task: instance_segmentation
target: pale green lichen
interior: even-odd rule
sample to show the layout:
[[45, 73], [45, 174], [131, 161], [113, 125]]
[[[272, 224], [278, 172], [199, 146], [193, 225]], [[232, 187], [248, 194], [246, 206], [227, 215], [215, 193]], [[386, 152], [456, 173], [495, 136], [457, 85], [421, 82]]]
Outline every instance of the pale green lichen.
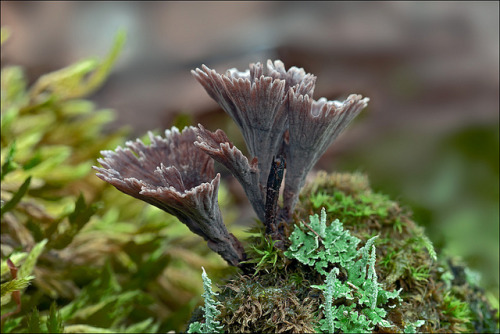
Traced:
[[425, 324], [425, 320], [417, 320], [417, 321], [410, 323], [406, 324], [404, 328], [404, 333], [408, 333], [409, 334], [414, 333], [418, 333], [417, 329]]
[[343, 224], [336, 220], [326, 229], [326, 211], [323, 209], [321, 213], [321, 221], [317, 215], [311, 216], [309, 225], [304, 222], [300, 223], [299, 228], [296, 228], [290, 237], [291, 245], [285, 253], [285, 256], [295, 259], [304, 264], [312, 266], [321, 274], [326, 275], [325, 268], [330, 264], [339, 264], [343, 267], [352, 262], [355, 257], [359, 255], [356, 249], [360, 240], [350, 235], [349, 231], [343, 229]]
[[204, 293], [203, 292], [204, 304], [203, 310], [205, 323], [195, 322], [191, 323], [187, 332], [190, 333], [222, 333], [223, 326], [220, 325], [220, 321], [215, 318], [220, 315], [220, 311], [216, 308], [221, 303], [214, 299], [218, 294], [212, 290], [212, 283], [206, 273], [204, 268], [202, 267], [203, 272], [202, 274]]
[[[320, 330], [332, 333], [338, 327], [343, 332], [370, 332], [375, 325], [386, 328], [393, 326], [385, 318], [387, 314], [384, 308], [390, 299], [400, 301], [399, 290], [391, 292], [384, 290], [378, 282], [375, 269], [376, 255], [374, 243], [378, 236], [371, 237], [362, 248], [356, 249], [361, 240], [351, 235], [349, 231], [345, 230], [338, 219], [327, 225], [326, 220], [326, 211], [322, 208], [321, 219], [317, 215], [311, 216], [309, 225], [303, 222], [294, 231], [290, 237], [292, 243], [285, 255], [306, 265], [313, 266], [319, 273], [327, 275], [326, 285], [311, 286], [323, 290], [325, 301], [322, 307], [324, 311], [324, 318], [319, 321]], [[338, 301], [343, 299], [352, 301], [340, 305], [332, 306], [332, 301]], [[332, 268], [328, 274], [324, 269]], [[338, 278], [342, 270], [342, 281]]]

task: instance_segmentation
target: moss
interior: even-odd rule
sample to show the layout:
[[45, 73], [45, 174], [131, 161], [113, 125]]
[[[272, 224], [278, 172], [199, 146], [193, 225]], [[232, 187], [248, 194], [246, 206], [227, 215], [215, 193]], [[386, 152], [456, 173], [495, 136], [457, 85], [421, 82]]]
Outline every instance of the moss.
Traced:
[[[401, 289], [400, 302], [385, 306], [386, 318], [391, 326], [374, 326], [372, 332], [392, 332], [397, 333], [417, 331], [422, 332], [498, 332], [498, 317], [489, 304], [474, 278], [465, 267], [437, 254], [423, 229], [412, 220], [410, 212], [384, 195], [371, 191], [367, 177], [361, 174], [327, 174], [321, 171], [312, 183], [304, 188], [294, 218], [297, 227], [307, 216], [319, 212], [318, 207], [326, 207], [328, 220], [339, 219], [348, 232], [361, 240], [361, 246], [375, 235], [375, 271], [378, 281], [386, 291], [395, 291]], [[257, 271], [254, 276], [238, 276], [222, 286], [220, 298], [221, 322], [226, 332], [309, 332], [317, 330], [320, 319], [325, 318], [320, 306], [325, 302], [324, 294], [312, 286], [325, 284], [325, 275], [320, 274], [316, 268], [287, 258], [281, 250], [271, 247], [270, 241], [258, 233], [264, 229], [258, 222], [249, 241], [249, 262], [256, 264]], [[354, 307], [344, 298], [336, 298], [332, 304], [339, 307]], [[341, 271], [338, 279], [345, 280], [342, 276]], [[287, 248], [292, 244], [288, 241]]]
[[[120, 33], [107, 57], [99, 61], [83, 61], [43, 76], [30, 86], [21, 66], [4, 66], [1, 73], [1, 197], [2, 333], [37, 332], [62, 332], [57, 322], [61, 319], [64, 332], [166, 332], [173, 329], [180, 331], [188, 320], [202, 288], [198, 271], [201, 265], [220, 277], [224, 263], [194, 236], [186, 235], [187, 229], [165, 213], [118, 192], [97, 179], [91, 168], [102, 151], [112, 149], [126, 141], [126, 130], [112, 131], [106, 130], [114, 114], [109, 110], [100, 108], [86, 97], [101, 85], [123, 45], [124, 35]], [[222, 207], [229, 213], [227, 192], [219, 192]], [[8, 268], [8, 258], [19, 271], [17, 281]], [[35, 261], [27, 254], [35, 254], [42, 242], [46, 245]], [[53, 320], [57, 313], [62, 314], [58, 321]], [[57, 311], [51, 311], [52, 304]]]
[[225, 332], [237, 333], [254, 332], [272, 332], [281, 333], [286, 332], [305, 333], [313, 331], [313, 311], [318, 308], [313, 298], [303, 295], [305, 291], [298, 291], [301, 287], [285, 280], [273, 281], [270, 276], [265, 278], [261, 276], [255, 277], [242, 276], [222, 287], [222, 300], [221, 317]]

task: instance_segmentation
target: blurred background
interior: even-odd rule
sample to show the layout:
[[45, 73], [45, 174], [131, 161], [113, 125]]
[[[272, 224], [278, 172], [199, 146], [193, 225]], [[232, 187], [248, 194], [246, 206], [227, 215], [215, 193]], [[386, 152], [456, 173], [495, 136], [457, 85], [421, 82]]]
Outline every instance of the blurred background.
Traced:
[[[211, 130], [222, 128], [239, 148], [245, 147], [236, 127], [191, 75], [190, 70], [204, 64], [219, 71], [234, 67], [244, 71], [251, 62], [281, 59], [287, 67], [298, 66], [318, 76], [315, 98], [342, 99], [355, 92], [371, 98], [369, 106], [337, 140], [316, 167], [329, 171], [361, 171], [368, 175], [375, 190], [388, 194], [414, 212], [414, 219], [425, 227], [435, 246], [448, 254], [461, 257], [474, 269], [481, 273], [483, 286], [498, 297], [499, 278], [499, 2], [206, 2], [43, 2], [1, 1], [1, 24], [10, 28], [13, 34], [2, 50], [2, 66], [14, 64], [24, 66], [31, 81], [43, 74], [63, 67], [88, 56], [105, 56], [119, 28], [126, 29], [128, 38], [125, 49], [110, 79], [92, 98], [101, 107], [115, 109], [117, 118], [113, 129], [128, 126], [132, 139], [148, 131], [201, 123]], [[241, 190], [230, 177], [226, 179], [241, 206], [242, 220], [247, 222], [253, 217]]]

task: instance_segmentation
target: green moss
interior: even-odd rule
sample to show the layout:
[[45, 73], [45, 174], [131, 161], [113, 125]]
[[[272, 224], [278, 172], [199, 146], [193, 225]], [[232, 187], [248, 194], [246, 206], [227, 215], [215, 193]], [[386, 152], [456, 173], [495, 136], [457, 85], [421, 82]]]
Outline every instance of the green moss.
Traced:
[[[418, 329], [423, 332], [446, 331], [453, 332], [475, 330], [490, 326], [496, 327], [493, 310], [489, 309], [486, 317], [483, 312], [467, 313], [463, 303], [471, 305], [471, 299], [476, 300], [479, 295], [473, 291], [480, 291], [477, 286], [466, 283], [462, 288], [466, 290], [459, 299], [460, 303], [452, 303], [451, 297], [442, 298], [456, 288], [456, 281], [451, 285], [446, 286], [443, 281], [448, 271], [440, 262], [436, 261], [438, 257], [423, 229], [412, 221], [409, 212], [385, 196], [374, 193], [369, 187], [368, 181], [365, 176], [358, 174], [333, 174], [319, 173], [315, 181], [304, 190], [301, 197], [301, 213], [310, 211], [314, 207], [313, 199], [317, 193], [343, 194], [331, 198], [332, 203], [335, 199], [341, 199], [346, 206], [345, 208], [331, 204], [330, 217], [343, 219], [344, 227], [363, 240], [376, 233], [380, 236], [375, 243], [377, 251], [377, 275], [386, 288], [402, 288], [403, 303], [389, 312], [389, 318], [403, 331], [405, 326], [421, 319], [427, 322]], [[362, 214], [354, 214], [353, 210], [359, 210]], [[489, 319], [483, 322], [484, 317]]]
[[[253, 231], [258, 234], [250, 236], [249, 262], [257, 264], [258, 272], [252, 277], [240, 276], [221, 286], [220, 302], [221, 322], [226, 332], [281, 332], [285, 331], [308, 332], [321, 330], [347, 332], [487, 332], [498, 331], [498, 317], [487, 301], [474, 276], [467, 273], [464, 266], [454, 264], [436, 252], [422, 228], [412, 221], [410, 212], [386, 196], [374, 193], [370, 188], [366, 176], [359, 174], [333, 174], [319, 173], [314, 181], [305, 187], [295, 217], [295, 230], [286, 232], [290, 239], [286, 245], [286, 252], [271, 247], [271, 243], [258, 233], [263, 228], [259, 222]], [[320, 205], [327, 210], [321, 220], [316, 214]], [[324, 224], [326, 216], [334, 222], [330, 225]], [[309, 215], [313, 215], [308, 223], [304, 219]]]
[[[119, 32], [109, 54], [102, 59], [88, 59], [41, 77], [32, 85], [28, 84], [23, 68], [15, 66], [2, 68], [1, 79], [1, 206], [2, 304], [2, 333], [27, 332], [29, 328], [43, 332], [59, 330], [56, 314], [60, 313], [64, 332], [166, 332], [173, 329], [180, 331], [188, 320], [202, 288], [202, 281], [198, 274], [201, 264], [220, 278], [226, 265], [173, 217], [121, 193], [99, 180], [92, 169], [101, 151], [113, 149], [127, 140], [127, 129], [111, 132], [105, 128], [115, 117], [112, 111], [100, 108], [85, 97], [100, 86], [109, 73], [124, 43], [124, 34]], [[6, 264], [9, 258], [22, 275], [28, 266], [33, 272], [23, 278], [14, 278]], [[234, 213], [226, 209], [228, 202], [221, 185], [221, 204], [228, 216]], [[40, 251], [35, 262], [29, 254]], [[45, 246], [41, 251], [38, 245], [44, 240]], [[21, 306], [15, 301], [18, 294]]]
[[268, 272], [274, 272], [283, 268], [283, 254], [275, 245], [277, 241], [272, 239], [264, 233], [264, 228], [261, 224], [260, 228], [253, 229], [257, 231], [253, 237], [248, 240], [249, 241], [246, 253], [249, 257], [251, 259], [242, 263], [253, 264], [255, 269], [255, 275], [257, 275], [262, 268]]

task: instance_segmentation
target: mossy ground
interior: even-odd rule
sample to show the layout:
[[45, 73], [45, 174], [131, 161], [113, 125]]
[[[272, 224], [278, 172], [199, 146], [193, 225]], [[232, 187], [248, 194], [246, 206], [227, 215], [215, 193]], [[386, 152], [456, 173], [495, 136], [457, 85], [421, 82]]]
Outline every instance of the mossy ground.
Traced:
[[[376, 240], [376, 269], [378, 281], [386, 291], [401, 290], [402, 301], [393, 308], [386, 307], [387, 319], [394, 326], [381, 328], [376, 325], [372, 332], [397, 333], [412, 331], [441, 333], [458, 332], [498, 332], [498, 315], [491, 307], [466, 267], [451, 260], [440, 258], [422, 228], [411, 220], [411, 213], [386, 196], [371, 191], [366, 175], [359, 174], [327, 174], [321, 171], [311, 183], [304, 188], [299, 205], [294, 217], [294, 222], [306, 221], [310, 215], [317, 214], [323, 206], [327, 210], [328, 220], [339, 219], [350, 233], [362, 240], [362, 244], [375, 235], [379, 236]], [[314, 332], [318, 326], [318, 320], [324, 317], [320, 308], [324, 298], [321, 291], [310, 286], [324, 284], [324, 277], [312, 268], [285, 257], [282, 251], [272, 247], [272, 241], [263, 236], [263, 226], [256, 226], [253, 230], [254, 234], [248, 240], [250, 261], [256, 265], [257, 272], [254, 276], [240, 275], [234, 277], [221, 287], [219, 298], [222, 304], [220, 319], [226, 332]], [[335, 300], [334, 304], [343, 304], [346, 300]], [[417, 326], [419, 320], [424, 320], [423, 325]]]

